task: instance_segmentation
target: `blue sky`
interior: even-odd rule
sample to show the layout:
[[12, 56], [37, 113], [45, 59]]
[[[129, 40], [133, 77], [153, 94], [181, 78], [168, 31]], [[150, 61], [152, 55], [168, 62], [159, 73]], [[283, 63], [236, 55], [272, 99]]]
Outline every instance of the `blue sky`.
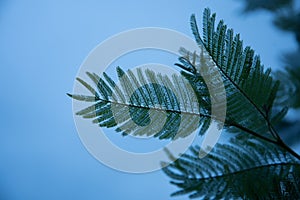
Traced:
[[[228, 25], [241, 34], [246, 44], [250, 45], [260, 54], [265, 66], [277, 68], [281, 66], [280, 57], [281, 53], [296, 48], [293, 44], [293, 36], [275, 30], [270, 22], [271, 17], [267, 13], [260, 12], [246, 16], [240, 13], [241, 4], [236, 1], [199, 0], [195, 1], [169, 1], [163, 0], [141, 1], [131, 0], [122, 2], [114, 0], [106, 1], [86, 0], [88, 1], [54, 0], [35, 1], [1, 0], [0, 5], [0, 62], [1, 70], [0, 89], [1, 93], [0, 104], [1, 111], [0, 142], [0, 199], [16, 200], [27, 199], [128, 199], [134, 200], [143, 199], [170, 199], [169, 194], [176, 189], [168, 183], [168, 178], [160, 171], [146, 174], [136, 175], [118, 172], [103, 165], [91, 156], [86, 150], [78, 137], [73, 119], [72, 108], [72, 101], [66, 96], [66, 92], [72, 92], [74, 80], [81, 64], [90, 51], [98, 44], [110, 36], [129, 29], [143, 27], [153, 26], [173, 29], [191, 36], [189, 22], [190, 14], [195, 13], [200, 20], [204, 7], [210, 7], [217, 15], [218, 19], [223, 18]], [[185, 197], [179, 197], [174, 200], [185, 199]]]

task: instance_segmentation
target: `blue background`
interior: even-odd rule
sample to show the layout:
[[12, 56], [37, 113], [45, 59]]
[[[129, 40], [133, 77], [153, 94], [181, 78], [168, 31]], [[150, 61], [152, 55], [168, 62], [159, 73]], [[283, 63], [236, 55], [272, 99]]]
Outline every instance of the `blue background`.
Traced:
[[[75, 0], [54, 0], [34, 1], [0, 0], [0, 65], [1, 69], [0, 88], [0, 136], [0, 200], [49, 199], [124, 199], [137, 200], [170, 199], [169, 194], [177, 189], [168, 183], [169, 179], [160, 171], [152, 173], [136, 175], [118, 172], [103, 165], [92, 157], [83, 146], [77, 134], [73, 119], [71, 99], [66, 96], [66, 92], [71, 92], [76, 75], [82, 61], [95, 46], [110, 36], [132, 28], [153, 26], [173, 29], [192, 36], [189, 25], [190, 14], [195, 13], [201, 20], [203, 8], [210, 7], [217, 15], [218, 19], [223, 18], [228, 25], [241, 34], [246, 44], [250, 45], [260, 54], [265, 66], [276, 68], [284, 65], [279, 61], [282, 52], [295, 49], [292, 36], [278, 31], [270, 24], [271, 16], [263, 12], [258, 12], [246, 16], [241, 13], [241, 4], [237, 1], [228, 0], [224, 1], [210, 0], [182, 1], [176, 0], [170, 1], [162, 0], [140, 1], [135, 0], [121, 1], [112, 0], [108, 1], [90, 0], [83, 1]], [[186, 199], [186, 197], [177, 197], [176, 199]]]

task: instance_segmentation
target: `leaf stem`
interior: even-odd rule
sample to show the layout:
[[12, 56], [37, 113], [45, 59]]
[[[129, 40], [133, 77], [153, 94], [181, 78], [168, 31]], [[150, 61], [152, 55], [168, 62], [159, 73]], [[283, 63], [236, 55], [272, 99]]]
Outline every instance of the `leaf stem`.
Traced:
[[277, 141], [277, 144], [281, 147], [287, 151], [292, 155], [299, 160], [300, 160], [300, 155], [297, 153], [287, 145], [283, 142], [283, 140], [279, 137]]

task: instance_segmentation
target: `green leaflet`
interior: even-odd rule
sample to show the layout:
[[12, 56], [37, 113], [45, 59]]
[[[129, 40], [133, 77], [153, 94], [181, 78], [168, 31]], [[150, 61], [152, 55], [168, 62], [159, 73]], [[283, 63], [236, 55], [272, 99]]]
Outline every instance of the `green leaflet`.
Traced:
[[[222, 76], [227, 96], [227, 112], [225, 124], [229, 132], [239, 132], [228, 144], [217, 144], [209, 155], [200, 160], [199, 155], [202, 150], [197, 146], [191, 148], [191, 153], [182, 155], [178, 160], [163, 169], [166, 174], [172, 179], [171, 183], [177, 186], [180, 190], [172, 194], [173, 196], [187, 194], [192, 198], [217, 199], [300, 199], [300, 169], [299, 156], [294, 157], [295, 153], [291, 152], [289, 148], [283, 144], [277, 133], [274, 131], [273, 124], [280, 122], [287, 112], [287, 107], [279, 109], [274, 104], [280, 82], [273, 80], [270, 69], [264, 70], [259, 58], [250, 47], [244, 48], [239, 35], [234, 35], [232, 29], [228, 29], [222, 20], [215, 30], [215, 14], [211, 14], [209, 9], [205, 9], [203, 16], [203, 41], [200, 37], [194, 14], [191, 18], [191, 27], [196, 40], [202, 50], [199, 55], [182, 48], [181, 52], [183, 56], [179, 59], [180, 63], [176, 65], [183, 69], [182, 74], [189, 81], [201, 100], [209, 98], [209, 94], [203, 77], [210, 74], [201, 74], [199, 69], [207, 65], [210, 59], [216, 64]], [[203, 110], [209, 113], [209, 104]]]
[[190, 153], [183, 155], [177, 160], [162, 170], [172, 179], [171, 183], [181, 189], [171, 195], [174, 196], [188, 194], [190, 198], [217, 199], [300, 199], [300, 165], [299, 161], [284, 150], [272, 144], [253, 139], [244, 141], [233, 139], [229, 145], [225, 144], [217, 144], [209, 155], [201, 159], [198, 156], [201, 150], [198, 146], [190, 148]]
[[[276, 81], [272, 78], [270, 69], [265, 70], [261, 64], [259, 56], [255, 55], [253, 50], [249, 47], [243, 48], [243, 44], [238, 33], [234, 36], [233, 30], [228, 28], [221, 19], [215, 31], [215, 14], [211, 14], [209, 9], [205, 9], [203, 17], [203, 41], [200, 37], [194, 14], [191, 18], [191, 27], [196, 40], [201, 49], [200, 55], [193, 53], [181, 48], [182, 57], [179, 59], [181, 63], [177, 65], [184, 69], [181, 74], [190, 82], [197, 94], [199, 94], [200, 101], [203, 99], [209, 99], [209, 95], [206, 85], [202, 77], [208, 75], [199, 74], [199, 69], [211, 62], [215, 63], [218, 68], [223, 80], [226, 91], [227, 101], [227, 112], [225, 126], [229, 127], [231, 132], [242, 131], [251, 132], [256, 136], [262, 137], [268, 140], [276, 141], [277, 137], [270, 129], [272, 122], [276, 122], [281, 120], [286, 112], [286, 107], [276, 113], [273, 106], [279, 85], [279, 81]], [[205, 107], [208, 113], [211, 105]]]
[[[250, 47], [243, 48], [243, 44], [238, 35], [234, 36], [232, 29], [228, 29], [221, 20], [215, 31], [215, 14], [211, 15], [209, 9], [205, 9], [203, 19], [203, 42], [200, 36], [194, 15], [191, 19], [191, 27], [201, 51], [200, 55], [181, 49], [183, 56], [179, 59], [181, 63], [177, 65], [184, 69], [181, 73], [184, 78], [176, 76], [171, 80], [153, 72], [138, 70], [137, 76], [130, 71], [125, 73], [121, 69], [117, 68], [120, 85], [116, 85], [105, 72], [102, 78], [95, 74], [87, 73], [97, 87], [98, 93], [88, 84], [79, 78], [77, 80], [87, 88], [95, 97], [91, 96], [73, 95], [76, 100], [107, 102], [103, 105], [94, 104], [95, 112], [87, 113], [78, 112], [85, 117], [98, 117], [94, 122], [105, 127], [113, 127], [117, 126], [116, 130], [124, 134], [153, 135], [162, 139], [174, 138], [177, 133], [181, 131], [179, 135], [188, 135], [200, 126], [200, 135], [204, 134], [208, 128], [212, 117], [217, 120], [217, 116], [212, 116], [211, 109], [211, 98], [217, 98], [222, 95], [222, 90], [211, 96], [203, 77], [208, 77], [215, 84], [214, 71], [210, 69], [211, 65], [217, 66], [222, 78], [226, 90], [227, 110], [225, 125], [231, 132], [244, 131], [272, 142], [278, 139], [272, 128], [272, 123], [280, 121], [286, 112], [286, 108], [274, 114], [273, 106], [279, 85], [279, 81], [274, 81], [270, 74], [270, 69], [264, 70], [259, 58]], [[186, 122], [197, 125], [189, 129], [179, 129], [178, 123], [182, 124]], [[159, 120], [162, 116], [162, 112], [167, 112], [168, 117], [164, 125], [159, 125]], [[150, 125], [160, 127], [151, 133], [146, 126]], [[190, 84], [194, 90], [180, 89], [185, 88]], [[217, 107], [224, 107], [223, 103], [217, 101]], [[181, 116], [193, 115], [193, 120]], [[196, 100], [190, 98], [195, 91]], [[215, 85], [216, 91], [218, 91], [218, 85]], [[180, 104], [176, 98], [180, 97]], [[153, 115], [151, 123], [150, 114]], [[194, 123], [197, 119], [200, 122]]]
[[[216, 70], [211, 67], [214, 66], [220, 74], [226, 90], [227, 110], [224, 124], [228, 131], [236, 134], [229, 144], [217, 144], [210, 154], [202, 159], [198, 158], [202, 151], [199, 147], [191, 147], [191, 154], [185, 154], [176, 161], [163, 169], [168, 176], [173, 179], [172, 183], [181, 189], [172, 195], [190, 194], [190, 198], [223, 199], [279, 199], [283, 198], [292, 199], [300, 198], [299, 180], [300, 172], [299, 157], [282, 142], [275, 130], [273, 125], [281, 121], [287, 112], [287, 108], [276, 103], [277, 92], [280, 87], [279, 81], [273, 79], [270, 68], [265, 70], [259, 58], [250, 47], [244, 47], [239, 35], [234, 35], [233, 30], [228, 28], [222, 20], [215, 26], [216, 14], [211, 14], [209, 9], [205, 9], [203, 16], [203, 41], [200, 36], [194, 14], [191, 18], [191, 25], [194, 36], [200, 48], [200, 53], [193, 53], [183, 48], [180, 51], [182, 55], [176, 65], [183, 69], [180, 76], [174, 74], [171, 78], [149, 70], [138, 69], [136, 73], [130, 70], [124, 72], [121, 68], [117, 68], [118, 80], [118, 85], [105, 73], [101, 77], [94, 73], [86, 73], [93, 82], [94, 87], [81, 79], [77, 79], [91, 94], [91, 96], [79, 95], [68, 95], [79, 101], [93, 102], [93, 104], [76, 113], [84, 118], [93, 119], [93, 123], [103, 127], [114, 127], [116, 131], [123, 134], [142, 135], [157, 137], [161, 139], [174, 139], [187, 136], [199, 128], [199, 134], [204, 135], [208, 128], [212, 119], [219, 120], [212, 112], [212, 101], [220, 110], [224, 105], [219, 98], [223, 93], [219, 81], [215, 79]], [[210, 94], [206, 77], [214, 84], [214, 95]]]
[[[159, 139], [174, 139], [187, 136], [196, 130], [200, 127], [207, 127], [207, 122], [209, 119], [205, 113], [201, 113], [197, 102], [197, 98], [194, 94], [193, 90], [189, 85], [188, 81], [182, 77], [174, 74], [171, 79], [167, 76], [156, 73], [148, 69], [145, 70], [137, 69], [136, 74], [129, 70], [125, 73], [119, 66], [117, 70], [119, 82], [117, 85], [105, 72], [101, 78], [97, 74], [86, 72], [96, 87], [96, 90], [89, 84], [79, 78], [77, 80], [90, 91], [93, 96], [76, 95], [68, 95], [77, 100], [94, 102], [94, 104], [76, 113], [84, 118], [89, 118], [93, 119], [93, 123], [95, 123], [102, 127], [115, 127], [117, 132], [121, 132], [124, 135], [132, 134], [133, 135], [141, 135], [159, 137]], [[208, 120], [204, 120], [206, 117]]]

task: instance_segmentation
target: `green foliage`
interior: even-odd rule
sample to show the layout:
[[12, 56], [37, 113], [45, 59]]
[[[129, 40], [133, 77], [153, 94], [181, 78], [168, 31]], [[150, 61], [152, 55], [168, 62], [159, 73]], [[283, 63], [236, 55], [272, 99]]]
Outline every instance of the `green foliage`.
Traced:
[[[130, 69], [126, 73], [118, 66], [117, 71], [119, 79], [119, 84], [116, 84], [105, 72], [102, 78], [94, 73], [86, 73], [93, 82], [97, 89], [95, 89], [80, 78], [76, 78], [82, 85], [88, 89], [93, 96], [79, 95], [68, 95], [79, 101], [95, 102], [96, 103], [76, 113], [84, 118], [92, 118], [94, 123], [98, 124], [101, 127], [108, 127], [106, 128], [116, 127], [116, 131], [126, 135], [130, 134], [135, 135], [144, 135], [158, 137], [161, 139], [173, 139], [187, 136], [190, 133], [195, 131], [204, 121], [199, 118], [207, 118], [205, 114], [200, 114], [198, 105], [196, 104], [197, 100], [193, 93], [192, 89], [184, 78], [174, 74], [171, 79], [167, 76], [156, 73], [148, 69], [144, 71], [138, 69], [135, 75]], [[167, 115], [165, 123], [162, 126], [164, 115]]]
[[281, 7], [288, 6], [294, 1], [292, 0], [245, 0], [246, 5], [244, 9], [244, 10], [248, 12], [251, 11], [261, 9], [263, 9], [271, 11], [279, 10]]
[[[244, 11], [249, 12], [260, 9], [266, 10], [270, 12], [273, 16], [273, 22], [276, 27], [284, 31], [292, 33], [295, 37], [298, 47], [300, 47], [300, 10], [295, 0], [277, 0], [273, 1], [265, 0], [258, 1], [254, 0], [245, 0], [245, 7]], [[283, 70], [279, 73], [277, 73], [278, 77], [283, 83], [288, 83], [280, 87], [280, 91], [278, 97], [280, 98], [280, 102], [284, 102], [292, 108], [299, 108], [299, 104], [300, 100], [299, 91], [300, 79], [299, 75], [300, 67], [299, 59], [300, 53], [300, 48], [299, 49], [288, 52], [284, 55], [284, 62], [286, 65], [285, 70]], [[286, 98], [287, 96], [292, 96], [293, 98]], [[283, 92], [285, 95], [281, 96]], [[282, 99], [284, 97], [287, 99]]]
[[[298, 13], [294, 11], [295, 12], [291, 12], [284, 14], [282, 14], [278, 16], [277, 17], [274, 21], [274, 24], [279, 28], [286, 31], [290, 31], [296, 33], [296, 36], [298, 33], [298, 38], [299, 36], [300, 30], [300, 11], [298, 11]], [[300, 38], [299, 38], [298, 39], [298, 43], [300, 43]]]
[[190, 198], [219, 199], [299, 199], [300, 195], [299, 185], [300, 177], [300, 162], [284, 150], [272, 144], [268, 144], [264, 142], [252, 139], [245, 141], [232, 139], [229, 144], [217, 144], [209, 155], [201, 159], [198, 156], [201, 150], [198, 146], [190, 148], [190, 154], [184, 154], [179, 159], [172, 163], [167, 167], [162, 170], [172, 179], [171, 183], [181, 189], [171, 195], [174, 196], [188, 194]]
[[299, 108], [300, 106], [300, 67], [298, 68], [287, 68], [283, 71], [277, 71], [275, 75], [280, 81], [284, 83], [285, 84], [280, 86], [276, 100], [276, 104], [281, 105], [287, 105], [290, 107], [295, 108]]
[[[191, 19], [191, 27], [196, 40], [200, 47], [205, 49], [207, 53], [200, 56], [210, 57], [222, 73], [227, 96], [227, 114], [225, 124], [229, 132], [240, 132], [227, 144], [217, 144], [211, 153], [201, 160], [198, 153], [202, 151], [199, 147], [191, 147], [191, 153], [182, 155], [177, 161], [164, 168], [164, 172], [173, 179], [172, 183], [181, 189], [172, 196], [190, 194], [190, 198], [218, 199], [222, 198], [227, 199], [299, 199], [300, 193], [299, 176], [300, 172], [299, 157], [287, 147], [283, 143], [273, 127], [274, 123], [281, 121], [288, 110], [284, 107], [280, 112], [273, 114], [279, 108], [274, 106], [277, 91], [279, 87], [279, 82], [272, 79], [270, 69], [265, 70], [261, 64], [259, 57], [254, 55], [254, 51], [249, 47], [244, 48], [239, 35], [234, 35], [232, 29], [228, 29], [222, 20], [215, 27], [215, 14], [211, 14], [209, 9], [205, 9], [203, 19], [203, 41], [200, 36], [194, 15]], [[182, 75], [188, 79], [197, 93], [205, 86], [197, 70], [188, 70], [188, 65], [203, 67], [195, 62], [194, 54], [182, 49], [184, 57], [180, 59], [185, 61], [177, 65], [184, 69]]]
[[[210, 94], [202, 91], [206, 84], [198, 70], [192, 71], [186, 70], [190, 64], [197, 68], [202, 68], [204, 62], [211, 62], [218, 67], [219, 72], [222, 76], [226, 90], [227, 104], [226, 126], [237, 128], [241, 131], [245, 131], [254, 135], [275, 141], [278, 137], [269, 128], [273, 122], [279, 121], [283, 117], [286, 112], [286, 108], [282, 108], [280, 112], [274, 112], [279, 109], [274, 109], [273, 105], [279, 85], [279, 81], [276, 81], [272, 78], [270, 69], [265, 70], [261, 64], [259, 56], [255, 55], [253, 50], [248, 46], [243, 49], [243, 43], [240, 39], [239, 33], [234, 36], [233, 30], [227, 28], [221, 19], [215, 31], [215, 14], [211, 15], [210, 10], [205, 8], [203, 19], [203, 42], [200, 37], [194, 14], [191, 18], [191, 25], [193, 33], [197, 42], [202, 49], [202, 53], [198, 59], [194, 58], [196, 55], [182, 49], [184, 56], [180, 59], [185, 61], [177, 65], [183, 68], [182, 75], [189, 80], [196, 92], [201, 94], [202, 98], [208, 98]], [[192, 64], [193, 60], [205, 60], [201, 62]]]
[[[93, 102], [93, 104], [76, 113], [84, 118], [90, 118], [95, 123], [102, 127], [113, 127], [124, 135], [128, 134], [153, 136], [162, 139], [174, 139], [185, 137], [199, 128], [199, 134], [204, 135], [212, 119], [218, 123], [222, 120], [212, 112], [212, 103], [218, 108], [224, 106], [221, 96], [226, 94], [222, 91], [222, 82], [226, 90], [227, 110], [224, 125], [230, 133], [235, 134], [228, 144], [217, 144], [210, 154], [200, 160], [199, 155], [203, 150], [196, 146], [190, 148], [191, 153], [182, 155], [178, 160], [162, 169], [174, 181], [170, 182], [181, 189], [172, 195], [190, 194], [190, 198], [223, 199], [296, 199], [300, 198], [299, 178], [300, 174], [300, 156], [283, 143], [274, 127], [276, 123], [280, 122], [287, 112], [287, 108], [278, 102], [278, 90], [281, 86], [279, 82], [272, 77], [270, 68], [265, 70], [259, 58], [249, 46], [244, 47], [239, 34], [235, 35], [232, 29], [228, 29], [222, 20], [215, 26], [216, 14], [211, 14], [209, 9], [205, 9], [203, 16], [203, 41], [200, 36], [194, 14], [191, 18], [191, 28], [199, 47], [200, 53], [190, 52], [182, 47], [180, 51], [182, 55], [176, 65], [182, 69], [181, 76], [175, 74], [171, 78], [149, 70], [150, 69], [124, 72], [121, 68], [117, 67], [118, 85], [105, 73], [101, 77], [94, 73], [87, 72], [95, 87], [77, 77], [77, 79], [92, 95], [68, 95], [79, 101]], [[209, 86], [213, 86], [214, 94], [211, 94]], [[216, 73], [221, 75], [221, 81], [216, 78]], [[211, 83], [205, 82], [209, 79]], [[161, 120], [166, 116], [165, 121]]]

